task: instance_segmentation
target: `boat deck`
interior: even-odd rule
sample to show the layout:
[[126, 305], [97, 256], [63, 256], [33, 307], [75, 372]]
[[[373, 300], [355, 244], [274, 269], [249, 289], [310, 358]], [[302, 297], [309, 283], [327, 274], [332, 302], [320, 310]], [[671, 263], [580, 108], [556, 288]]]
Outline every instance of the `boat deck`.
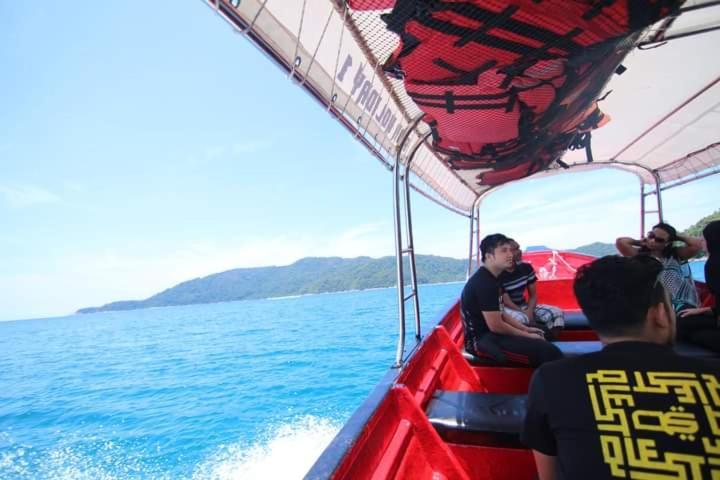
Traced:
[[[463, 349], [463, 332], [458, 302], [447, 310], [433, 330], [423, 340], [400, 370], [392, 369], [381, 383], [345, 426], [305, 478], [363, 479], [420, 478], [530, 480], [537, 478], [532, 452], [520, 442], [520, 432], [524, 418], [526, 397], [533, 369], [515, 364], [500, 364], [468, 355]], [[567, 326], [556, 343], [567, 357], [599, 350], [601, 345], [571, 295], [567, 295], [571, 282], [565, 280], [538, 283], [538, 295], [543, 304], [554, 302], [566, 311]], [[677, 348], [681, 354], [717, 358], [715, 353], [700, 347], [680, 343]]]

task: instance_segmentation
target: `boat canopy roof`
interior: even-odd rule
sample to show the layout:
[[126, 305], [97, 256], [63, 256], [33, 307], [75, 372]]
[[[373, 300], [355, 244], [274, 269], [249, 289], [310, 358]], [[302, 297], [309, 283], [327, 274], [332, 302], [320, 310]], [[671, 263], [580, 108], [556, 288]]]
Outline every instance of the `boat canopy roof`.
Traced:
[[[206, 0], [211, 7], [287, 71], [291, 79], [307, 90], [387, 167], [392, 169], [399, 146], [408, 135], [400, 161], [406, 161], [409, 152], [417, 148], [412, 164], [412, 184], [416, 190], [457, 213], [470, 214], [479, 199], [497, 187], [478, 183], [478, 175], [487, 169], [456, 169], [446, 155], [434, 149], [428, 124], [417, 120], [424, 114], [407, 93], [403, 80], [388, 75], [382, 67], [397, 48], [401, 38], [388, 29], [382, 17], [389, 9], [364, 9], [362, 4], [391, 7], [394, 2], [386, 0], [293, 0]], [[652, 26], [635, 39], [636, 46], [621, 63], [626, 69], [612, 76], [600, 97], [599, 106], [612, 121], [592, 132], [592, 163], [583, 150], [567, 151], [561, 160], [534, 174], [533, 178], [569, 171], [612, 167], [635, 173], [643, 184], [665, 189], [720, 172], [720, 63], [716, 61], [720, 38], [720, 8], [717, 2], [688, 1], [683, 6], [683, 13]]]

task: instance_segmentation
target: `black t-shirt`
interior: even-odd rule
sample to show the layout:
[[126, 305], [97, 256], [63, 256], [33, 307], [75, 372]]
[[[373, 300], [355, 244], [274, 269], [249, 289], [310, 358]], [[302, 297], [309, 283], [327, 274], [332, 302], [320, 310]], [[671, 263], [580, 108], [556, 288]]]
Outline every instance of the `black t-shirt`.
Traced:
[[647, 342], [624, 342], [609, 345], [599, 352], [545, 364], [536, 371], [531, 382], [523, 440], [532, 449], [557, 457], [560, 478], [586, 480], [616, 478], [716, 478], [720, 473], [720, 365], [710, 360], [679, 356], [669, 348]]
[[713, 308], [713, 312], [716, 317], [720, 316], [720, 253], [716, 253], [707, 260], [704, 269], [706, 285], [714, 297], [715, 301], [715, 307]]
[[497, 278], [488, 270], [484, 267], [480, 267], [467, 282], [462, 292], [461, 299], [462, 315], [466, 350], [471, 353], [475, 353], [474, 342], [490, 330], [482, 313], [484, 311], [500, 311], [500, 287]]
[[527, 285], [536, 282], [536, 277], [535, 272], [531, 264], [522, 262], [515, 266], [512, 272], [504, 271], [498, 278], [503, 291], [507, 292], [513, 302], [519, 306], [525, 306], [527, 302], [524, 295]]

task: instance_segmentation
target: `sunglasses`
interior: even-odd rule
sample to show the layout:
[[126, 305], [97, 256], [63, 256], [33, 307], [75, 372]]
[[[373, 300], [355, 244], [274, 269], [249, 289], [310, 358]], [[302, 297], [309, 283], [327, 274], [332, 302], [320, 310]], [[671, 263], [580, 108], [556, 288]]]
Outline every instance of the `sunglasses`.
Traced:
[[647, 233], [647, 238], [653, 240], [658, 243], [665, 243], [669, 240], [668, 239], [656, 236], [652, 231]]

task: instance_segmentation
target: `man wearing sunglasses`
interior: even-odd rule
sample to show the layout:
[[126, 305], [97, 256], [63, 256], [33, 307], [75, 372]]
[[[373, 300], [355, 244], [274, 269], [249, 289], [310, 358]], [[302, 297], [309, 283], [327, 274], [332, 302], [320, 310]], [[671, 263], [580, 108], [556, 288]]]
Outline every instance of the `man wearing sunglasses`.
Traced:
[[675, 337], [675, 314], [660, 278], [663, 265], [645, 254], [630, 258], [612, 256], [604, 257], [580, 268], [575, 276], [574, 291], [581, 308], [604, 345], [601, 351], [545, 364], [536, 370], [531, 382], [522, 441], [533, 450], [540, 480], [560, 479], [663, 478], [687, 479], [716, 478], [720, 473], [720, 366], [716, 361], [677, 355], [672, 348]]
[[616, 240], [616, 246], [621, 255], [628, 257], [633, 257], [640, 254], [647, 254], [657, 259], [664, 266], [660, 276], [660, 280], [670, 295], [673, 306], [676, 312], [698, 307], [699, 301], [697, 292], [692, 281], [683, 269], [683, 264], [703, 249], [702, 239], [678, 234], [675, 228], [665, 223], [659, 223], [652, 228], [645, 238], [637, 240], [629, 237], [621, 237]]

